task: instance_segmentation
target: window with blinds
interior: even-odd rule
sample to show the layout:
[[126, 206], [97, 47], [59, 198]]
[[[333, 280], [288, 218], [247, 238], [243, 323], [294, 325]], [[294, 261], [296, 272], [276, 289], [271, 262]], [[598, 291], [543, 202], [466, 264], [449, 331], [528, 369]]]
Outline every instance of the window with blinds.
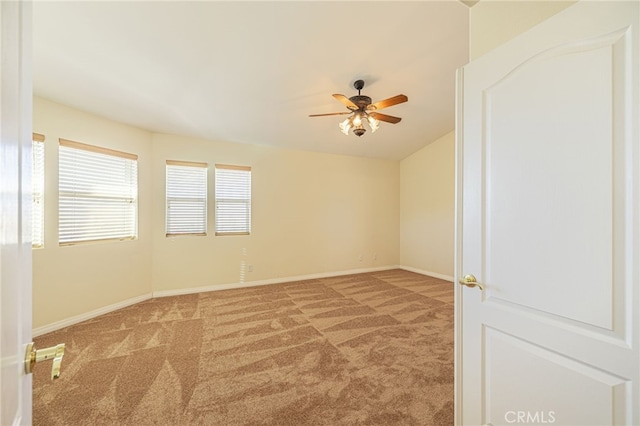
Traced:
[[137, 237], [137, 218], [138, 180], [137, 155], [122, 152], [71, 141], [60, 139], [59, 160], [59, 244], [64, 245], [95, 241], [133, 239]]
[[34, 133], [32, 137], [32, 247], [36, 248], [40, 248], [44, 246], [44, 143], [45, 139], [44, 135]]
[[243, 166], [234, 166], [215, 164], [215, 221], [216, 235], [248, 235], [251, 231], [251, 168]]
[[205, 236], [207, 231], [207, 163], [189, 162], [166, 160], [166, 236], [188, 235]]

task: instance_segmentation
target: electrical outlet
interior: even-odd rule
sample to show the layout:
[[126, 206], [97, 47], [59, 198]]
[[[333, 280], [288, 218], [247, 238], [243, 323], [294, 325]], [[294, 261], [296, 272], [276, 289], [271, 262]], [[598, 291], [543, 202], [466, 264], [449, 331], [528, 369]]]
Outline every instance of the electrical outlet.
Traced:
[[359, 256], [359, 260], [360, 262], [363, 261], [363, 256], [361, 253]]
[[247, 271], [249, 272], [253, 272], [253, 266], [254, 265], [250, 264], [248, 265], [247, 266]]
[[372, 257], [374, 261], [375, 260], [377, 259], [377, 253], [373, 253]]

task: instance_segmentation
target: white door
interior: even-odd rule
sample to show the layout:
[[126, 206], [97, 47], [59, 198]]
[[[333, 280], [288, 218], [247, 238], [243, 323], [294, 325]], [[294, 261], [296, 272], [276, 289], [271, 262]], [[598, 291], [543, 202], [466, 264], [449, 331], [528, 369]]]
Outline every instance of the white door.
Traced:
[[639, 55], [640, 49], [639, 2], [580, 2], [463, 68], [459, 74], [457, 164], [457, 218], [456, 281], [472, 273], [485, 288], [458, 286], [456, 305], [456, 423], [468, 425], [493, 424], [640, 425], [640, 218]]
[[32, 94], [30, 61], [31, 47], [31, 9], [29, 3], [0, 1], [0, 177], [0, 332], [0, 425], [31, 425], [31, 376], [25, 374], [24, 362], [26, 347], [31, 338], [31, 230], [30, 221], [31, 199], [31, 146]]

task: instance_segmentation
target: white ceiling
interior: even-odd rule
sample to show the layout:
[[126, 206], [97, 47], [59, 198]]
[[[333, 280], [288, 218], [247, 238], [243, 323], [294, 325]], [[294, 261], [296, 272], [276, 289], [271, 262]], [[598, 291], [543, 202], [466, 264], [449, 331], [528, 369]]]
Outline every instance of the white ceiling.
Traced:
[[[378, 158], [401, 159], [454, 129], [454, 71], [468, 60], [468, 7], [455, 0], [420, 2], [162, 2], [67, 2], [37, 1], [33, 3], [34, 89], [35, 95], [154, 132], [186, 135], [209, 139]], [[367, 83], [362, 92], [377, 101], [402, 93], [408, 96], [410, 101], [381, 111], [404, 119], [398, 124], [381, 123], [379, 131], [359, 137], [340, 133], [338, 124], [344, 116], [309, 118], [308, 114], [346, 111], [345, 107], [330, 96], [339, 92], [349, 97], [357, 94], [351, 83], [360, 78]]]

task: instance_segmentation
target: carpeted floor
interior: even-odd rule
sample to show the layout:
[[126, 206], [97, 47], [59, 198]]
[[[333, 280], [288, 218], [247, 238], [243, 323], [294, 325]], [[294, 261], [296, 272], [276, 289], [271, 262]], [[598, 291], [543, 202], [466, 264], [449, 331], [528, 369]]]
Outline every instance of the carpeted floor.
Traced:
[[49, 378], [51, 363], [39, 363], [34, 374], [33, 411], [34, 425], [426, 425], [453, 425], [453, 283], [401, 270], [386, 271], [249, 288], [154, 299], [34, 339], [38, 348], [66, 342], [61, 378], [52, 383]]

